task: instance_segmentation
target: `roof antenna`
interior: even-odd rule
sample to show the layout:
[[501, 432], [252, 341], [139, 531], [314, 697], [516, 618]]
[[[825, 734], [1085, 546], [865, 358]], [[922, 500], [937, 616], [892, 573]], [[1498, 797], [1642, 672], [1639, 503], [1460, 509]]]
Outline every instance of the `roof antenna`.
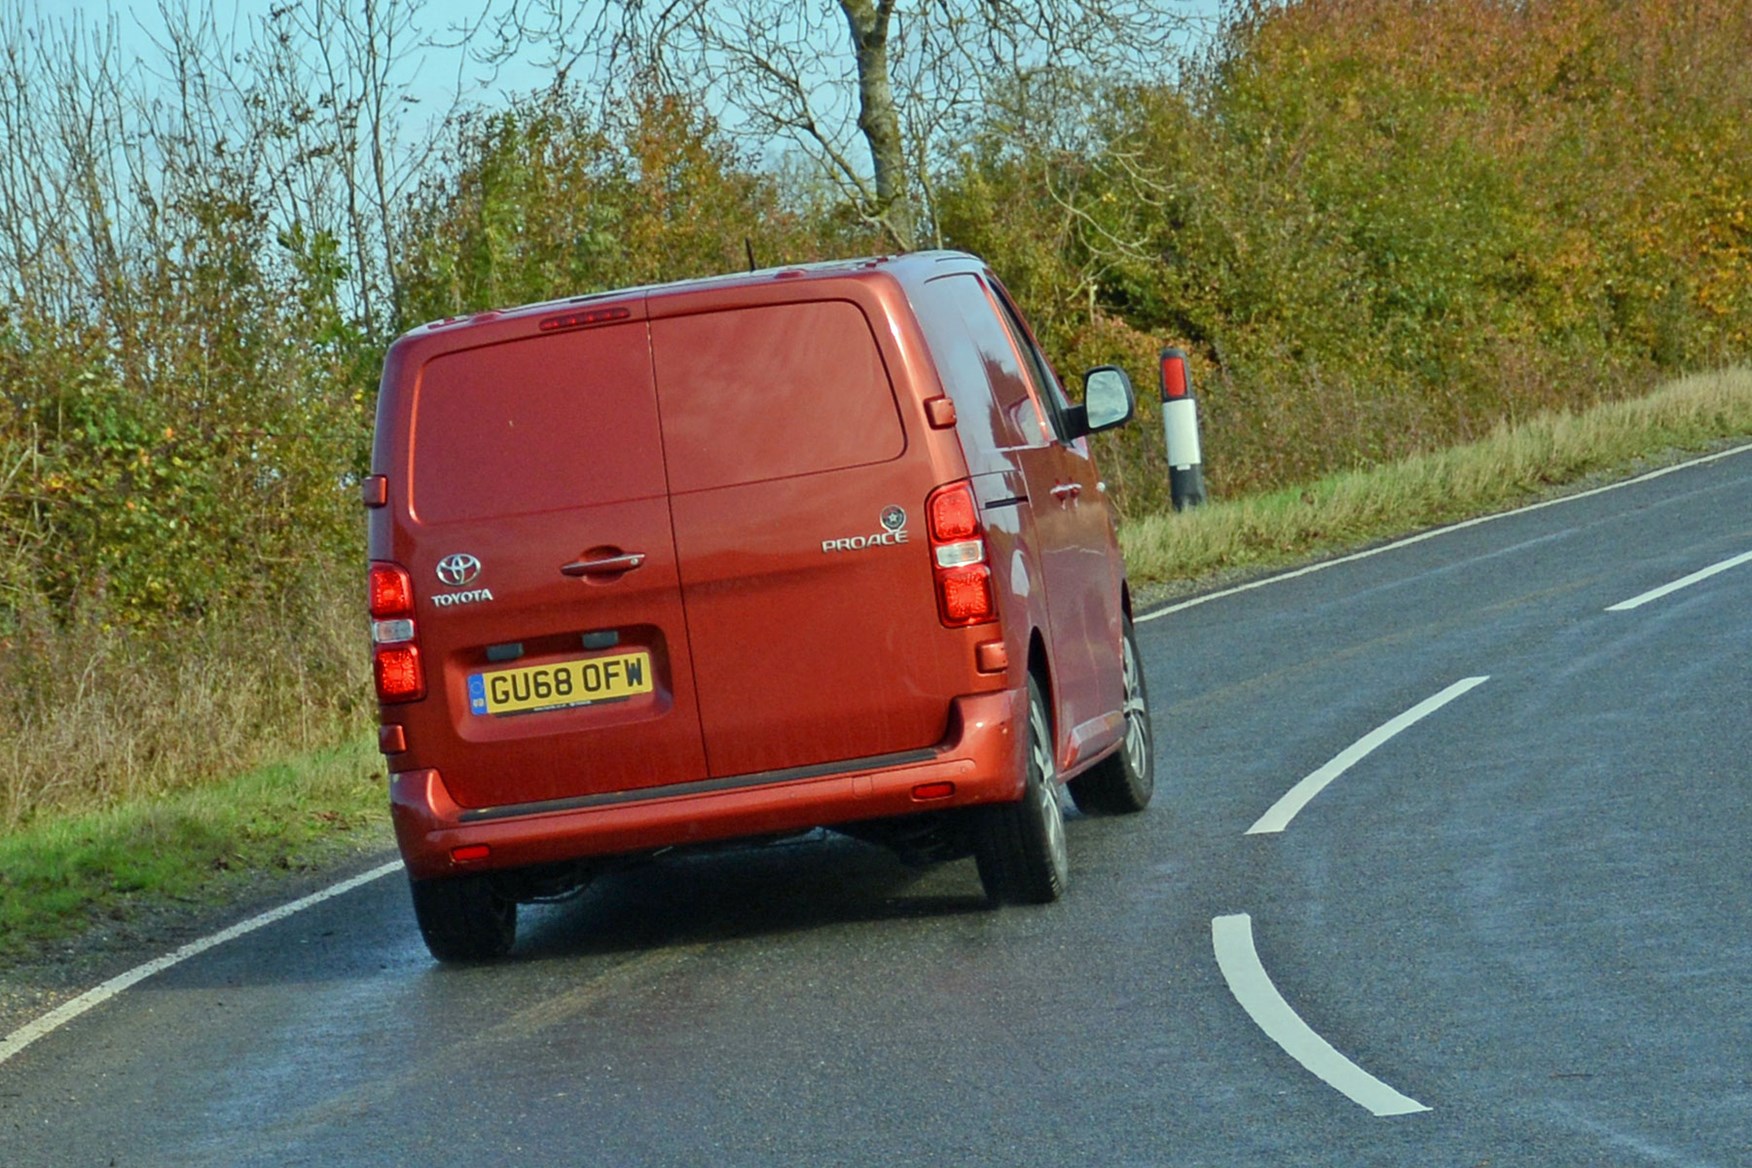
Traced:
[[757, 265], [753, 248], [751, 237], [745, 236], [745, 248], [750, 272], [757, 271]]

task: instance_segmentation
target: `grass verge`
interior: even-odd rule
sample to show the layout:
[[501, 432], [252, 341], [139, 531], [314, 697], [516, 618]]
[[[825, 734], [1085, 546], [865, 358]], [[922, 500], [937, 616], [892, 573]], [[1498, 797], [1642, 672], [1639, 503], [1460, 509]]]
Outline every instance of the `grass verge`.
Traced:
[[352, 571], [314, 570], [312, 586], [292, 597], [238, 596], [200, 619], [139, 626], [117, 619], [97, 597], [61, 612], [40, 596], [9, 597], [8, 627], [0, 630], [0, 837], [38, 821], [159, 798], [222, 781], [274, 760], [299, 757], [363, 734], [371, 716], [368, 659], [359, 642], [364, 623]]
[[1133, 584], [1191, 581], [1262, 571], [1362, 547], [1381, 540], [1534, 501], [1592, 477], [1619, 474], [1660, 459], [1708, 449], [1724, 441], [1752, 435], [1752, 368], [1691, 376], [1664, 385], [1646, 397], [1604, 405], [1582, 413], [1546, 414], [1516, 425], [1502, 425], [1485, 440], [1384, 466], [1329, 476], [1309, 485], [1228, 501], [1217, 501], [1191, 511], [1145, 515], [1122, 525], [1121, 540]]
[[382, 763], [372, 740], [258, 768], [243, 775], [151, 799], [132, 799], [102, 810], [43, 817], [0, 836], [0, 959], [26, 957], [48, 942], [74, 934], [106, 918], [119, 920], [146, 904], [202, 905], [224, 902], [262, 873], [323, 869], [353, 855], [391, 846]]

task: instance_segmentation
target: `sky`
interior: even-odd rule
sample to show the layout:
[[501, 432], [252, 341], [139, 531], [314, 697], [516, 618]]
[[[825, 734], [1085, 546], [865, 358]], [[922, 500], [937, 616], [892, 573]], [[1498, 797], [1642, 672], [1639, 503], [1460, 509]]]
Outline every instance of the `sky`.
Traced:
[[[493, 79], [484, 65], [467, 60], [461, 48], [425, 50], [408, 79], [409, 88], [425, 103], [437, 106], [461, 84], [466, 97], [479, 99], [489, 105], [499, 104], [506, 96], [538, 89], [553, 79], [551, 69], [542, 68], [528, 58], [513, 62]], [[290, 0], [22, 0], [28, 6], [34, 5], [42, 16], [58, 16], [81, 10], [88, 14], [109, 11], [119, 16], [124, 32], [131, 37], [159, 33], [164, 26], [160, 8], [199, 10], [209, 6], [220, 29], [245, 27]], [[378, 0], [380, 5], [394, 5], [411, 11], [416, 25], [429, 39], [455, 41], [458, 30], [479, 24], [486, 8], [501, 12], [514, 3], [528, 8], [528, 0]], [[1174, 10], [1204, 20], [1212, 20], [1224, 0], [1164, 0]]]
[[[404, 103], [398, 121], [414, 141], [429, 137], [455, 105], [503, 108], [512, 96], [536, 91], [553, 82], [552, 68], [539, 61], [540, 48], [494, 71], [459, 44], [464, 30], [481, 25], [484, 16], [501, 13], [514, 6], [527, 11], [538, 6], [531, 0], [374, 0], [382, 13], [403, 13], [426, 46], [407, 55], [399, 72], [391, 76]], [[118, 31], [124, 56], [137, 54], [149, 63], [163, 58], [152, 42], [165, 40], [165, 12], [194, 14], [196, 21], [207, 11], [221, 36], [231, 35], [241, 47], [258, 36], [261, 23], [275, 7], [298, 5], [306, 12], [316, 3], [357, 11], [365, 0], [0, 0], [0, 6], [22, 4], [11, 15], [27, 27], [63, 23], [70, 19], [100, 24], [108, 13]], [[837, 68], [828, 67], [809, 83], [821, 86], [829, 122], [843, 125], [836, 133], [857, 154], [852, 90], [837, 78]], [[1164, 5], [1180, 14], [1210, 20], [1223, 0], [1163, 0]], [[783, 159], [791, 148], [777, 138], [767, 143], [767, 160]], [[734, 127], [739, 118], [734, 110], [715, 110], [727, 126]], [[583, 8], [587, 0], [565, 0], [570, 8]], [[830, 34], [837, 21], [829, 15], [826, 26]], [[489, 40], [483, 35], [475, 41], [477, 48]], [[822, 57], [824, 63], [840, 64], [832, 57]]]
[[[95, 26], [113, 19], [123, 52], [150, 61], [161, 56], [152, 42], [163, 42], [166, 24], [163, 12], [200, 14], [210, 11], [216, 30], [247, 42], [252, 29], [275, 8], [307, 0], [0, 0], [0, 19], [17, 22], [27, 30], [75, 22]], [[437, 113], [447, 109], [459, 86], [468, 100], [499, 106], [511, 94], [536, 90], [552, 79], [551, 70], [539, 68], [529, 59], [513, 62], [494, 78], [487, 66], [469, 60], [460, 47], [427, 47], [410, 58], [400, 79], [410, 96]], [[407, 10], [423, 40], [456, 42], [456, 30], [479, 23], [489, 0], [376, 0], [381, 7]], [[495, 10], [517, 3], [527, 6], [528, 0], [490, 0]], [[334, 4], [355, 7], [361, 0], [329, 0]]]
[[[431, 47], [423, 50], [410, 65], [406, 85], [425, 104], [441, 108], [460, 85], [468, 97], [482, 100], [486, 104], [499, 104], [507, 95], [535, 90], [551, 80], [551, 70], [539, 69], [527, 59], [513, 63], [493, 78], [487, 66], [469, 60], [463, 48]], [[155, 33], [164, 27], [161, 6], [176, 11], [185, 5], [197, 10], [209, 5], [220, 29], [235, 29], [239, 35], [288, 0], [107, 0], [35, 0], [47, 11], [83, 7], [90, 11], [111, 10], [121, 17], [124, 29]], [[380, 5], [406, 9], [423, 40], [454, 43], [460, 39], [459, 30], [479, 25], [489, 0], [378, 0]], [[490, 0], [494, 10], [507, 8], [507, 0]], [[358, 0], [339, 0], [354, 5]]]

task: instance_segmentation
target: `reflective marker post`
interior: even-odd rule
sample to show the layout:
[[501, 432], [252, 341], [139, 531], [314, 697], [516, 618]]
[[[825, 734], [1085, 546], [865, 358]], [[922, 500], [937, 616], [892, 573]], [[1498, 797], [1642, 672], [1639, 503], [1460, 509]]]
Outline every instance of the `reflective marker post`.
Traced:
[[1178, 348], [1165, 348], [1160, 359], [1162, 410], [1173, 509], [1177, 511], [1202, 504], [1206, 500], [1197, 411], [1186, 354]]

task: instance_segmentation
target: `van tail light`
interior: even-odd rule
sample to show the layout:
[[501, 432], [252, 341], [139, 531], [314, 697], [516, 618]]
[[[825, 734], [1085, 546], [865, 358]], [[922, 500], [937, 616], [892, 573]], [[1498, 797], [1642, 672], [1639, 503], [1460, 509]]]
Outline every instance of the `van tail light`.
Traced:
[[971, 484], [964, 481], [938, 488], [926, 502], [927, 524], [941, 622], [948, 627], [964, 627], [996, 620], [986, 545]]
[[369, 565], [368, 580], [368, 600], [370, 616], [375, 620], [412, 616], [414, 604], [412, 584], [408, 573], [398, 565], [384, 562], [374, 562]]
[[413, 588], [409, 573], [399, 565], [385, 562], [371, 562], [368, 572], [368, 601], [373, 647], [373, 675], [379, 702], [389, 704], [419, 700], [425, 696], [424, 670], [416, 637]]
[[386, 703], [392, 703], [416, 700], [424, 696], [424, 675], [418, 647], [412, 644], [377, 646], [374, 651], [374, 675], [379, 701]]

